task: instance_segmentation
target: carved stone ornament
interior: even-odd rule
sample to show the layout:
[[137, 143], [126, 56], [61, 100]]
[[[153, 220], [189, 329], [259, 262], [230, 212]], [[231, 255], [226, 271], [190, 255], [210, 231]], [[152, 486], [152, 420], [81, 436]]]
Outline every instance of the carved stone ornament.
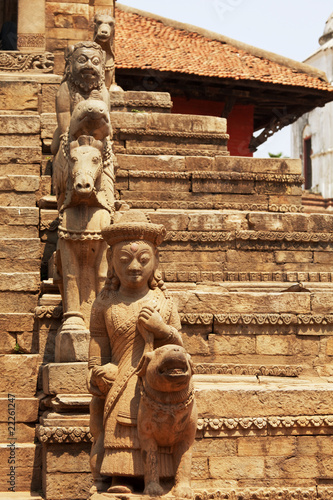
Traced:
[[45, 34], [41, 33], [19, 33], [18, 36], [17, 44], [18, 48], [34, 47], [41, 48], [45, 47]]
[[[300, 430], [303, 429], [329, 429], [333, 427], [333, 415], [302, 415], [300, 416], [280, 416], [258, 417], [225, 418], [216, 416], [211, 418], [198, 418], [197, 423], [197, 431], [204, 431], [204, 437], [211, 438], [211, 431], [214, 431], [214, 437], [223, 439], [225, 431], [243, 430], [260, 431], [266, 428], [277, 429], [284, 429], [287, 431], [291, 428]], [[45, 427], [39, 424], [36, 428], [36, 435], [40, 442], [45, 443], [49, 443], [92, 442], [93, 438], [88, 427]]]
[[10, 51], [6, 52], [0, 51], [0, 72], [33, 72], [52, 73], [54, 68], [54, 56], [51, 52], [37, 53], [31, 53], [18, 52]]
[[59, 213], [57, 260], [58, 281], [62, 296], [64, 321], [56, 340], [56, 361], [69, 361], [62, 349], [62, 334], [74, 332], [87, 332], [92, 302], [103, 286], [107, 273], [106, 256], [106, 244], [102, 238], [101, 231], [102, 227], [109, 225], [114, 211], [114, 172], [112, 151], [109, 95], [104, 82], [104, 54], [99, 45], [92, 42], [80, 42], [67, 50], [65, 75], [57, 95], [56, 105], [58, 126], [53, 138], [52, 152], [56, 155], [53, 162], [53, 181]]
[[93, 396], [90, 411], [91, 418], [90, 427], [94, 439], [91, 452], [91, 468], [95, 483], [91, 493], [106, 491], [110, 494], [130, 494], [137, 483], [137, 478], [144, 478], [144, 494], [155, 496], [165, 492], [159, 479], [175, 477], [174, 494], [180, 497], [193, 497], [190, 484], [192, 448], [197, 424], [197, 414], [192, 385], [193, 368], [189, 356], [182, 346], [179, 316], [157, 269], [158, 261], [157, 245], [162, 241], [165, 231], [162, 225], [152, 224], [143, 213], [133, 211], [118, 213], [114, 223], [101, 233], [110, 246], [108, 253], [108, 278], [102, 291], [95, 301], [91, 312], [88, 387]]

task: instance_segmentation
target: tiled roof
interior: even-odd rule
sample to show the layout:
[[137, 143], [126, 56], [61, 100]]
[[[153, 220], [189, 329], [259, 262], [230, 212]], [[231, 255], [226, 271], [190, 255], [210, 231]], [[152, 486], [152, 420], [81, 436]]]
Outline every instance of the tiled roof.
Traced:
[[149, 69], [165, 72], [171, 72], [235, 80], [248, 80], [272, 84], [276, 84], [328, 91], [333, 91], [333, 87], [318, 77], [312, 76], [305, 72], [288, 67], [263, 57], [258, 57], [250, 52], [235, 47], [230, 44], [211, 39], [195, 32], [176, 28], [165, 24], [158, 20], [135, 13], [122, 10], [118, 8], [116, 12], [116, 68]]

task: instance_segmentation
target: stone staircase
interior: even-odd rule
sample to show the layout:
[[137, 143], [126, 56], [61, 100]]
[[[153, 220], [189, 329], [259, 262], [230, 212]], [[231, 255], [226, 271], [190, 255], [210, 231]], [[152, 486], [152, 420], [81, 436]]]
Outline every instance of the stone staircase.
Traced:
[[[332, 393], [333, 355], [332, 330], [333, 216], [301, 213], [301, 169], [299, 160], [228, 157], [226, 120], [213, 117], [172, 115], [169, 94], [126, 92], [112, 95], [114, 143], [118, 164], [116, 190], [118, 198], [135, 208], [144, 210], [152, 221], [166, 225], [167, 236], [160, 249], [160, 269], [180, 312], [184, 342], [195, 364], [195, 385], [200, 416], [194, 454], [192, 475], [197, 498], [251, 499], [332, 498], [333, 473], [330, 455], [330, 442], [333, 431]], [[89, 460], [90, 440], [88, 407], [90, 398], [85, 387], [86, 362], [56, 363], [54, 356], [54, 338], [61, 321], [61, 297], [52, 280], [52, 256], [56, 244], [57, 214], [50, 186], [49, 148], [55, 124], [55, 114], [50, 102], [56, 83], [42, 83], [39, 101], [46, 104], [28, 113], [40, 121], [39, 159], [23, 171], [17, 162], [11, 174], [6, 163], [4, 177], [23, 175], [22, 179], [5, 180], [3, 185], [35, 186], [40, 210], [40, 241], [38, 237], [37, 207], [27, 205], [24, 218], [20, 219], [24, 205], [1, 209], [15, 229], [15, 240], [29, 240], [23, 248], [18, 241], [11, 243], [12, 233], [7, 224], [2, 226], [6, 265], [19, 265], [21, 289], [4, 291], [5, 318], [0, 317], [12, 350], [17, 344], [24, 350], [24, 339], [35, 308], [35, 326], [30, 332], [34, 347], [19, 356], [10, 350], [3, 351], [8, 363], [22, 362], [18, 369], [26, 375], [28, 365], [35, 385], [24, 384], [21, 377], [14, 377], [20, 394], [36, 406], [30, 420], [21, 421], [32, 430], [37, 419], [38, 400], [33, 390], [41, 391], [40, 416], [37, 434], [40, 444], [34, 444], [38, 457], [42, 446], [43, 490], [48, 500], [86, 499], [91, 483]], [[38, 273], [40, 265], [45, 279], [42, 283], [27, 280], [29, 275]], [[40, 184], [27, 183], [27, 174], [37, 178]], [[6, 390], [9, 382], [4, 383], [2, 404], [7, 404]], [[8, 285], [14, 278], [7, 279], [0, 274], [0, 282]], [[43, 364], [42, 373], [37, 382], [37, 367]], [[36, 258], [35, 268], [28, 263]]]
[[[37, 380], [42, 359], [39, 353], [39, 344], [38, 333], [35, 327], [35, 311], [40, 290], [41, 244], [39, 233], [39, 210], [37, 204], [39, 198], [43, 193], [43, 177], [41, 177], [41, 166], [43, 162], [43, 152], [40, 114], [47, 105], [47, 94], [51, 87], [57, 88], [58, 77], [50, 76], [45, 77], [2, 75], [0, 79], [0, 260], [0, 356], [1, 360], [0, 405], [0, 445], [1, 469], [0, 492], [0, 498], [42, 498], [38, 495], [29, 492], [41, 490], [42, 447], [35, 439], [35, 428], [38, 421], [39, 401]], [[15, 472], [13, 476], [9, 476], [10, 468], [8, 443], [15, 443], [11, 459]]]

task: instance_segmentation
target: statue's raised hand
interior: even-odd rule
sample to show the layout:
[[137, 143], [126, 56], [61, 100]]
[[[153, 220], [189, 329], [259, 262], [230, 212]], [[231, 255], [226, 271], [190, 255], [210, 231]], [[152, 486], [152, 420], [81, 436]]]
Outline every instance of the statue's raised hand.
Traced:
[[158, 311], [152, 306], [146, 305], [142, 309], [138, 317], [138, 326], [140, 332], [146, 340], [147, 335], [144, 330], [153, 334], [155, 339], [164, 339], [169, 333], [169, 326], [163, 321], [162, 317]]

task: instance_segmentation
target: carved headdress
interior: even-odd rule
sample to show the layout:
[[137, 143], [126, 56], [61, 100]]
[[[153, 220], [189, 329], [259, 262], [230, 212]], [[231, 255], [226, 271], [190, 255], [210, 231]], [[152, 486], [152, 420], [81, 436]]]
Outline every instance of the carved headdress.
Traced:
[[167, 231], [163, 225], [151, 223], [149, 219], [142, 211], [130, 210], [124, 213], [116, 213], [115, 220], [113, 224], [102, 230], [103, 239], [111, 246], [120, 242], [140, 240], [148, 241], [157, 246], [162, 242]]

